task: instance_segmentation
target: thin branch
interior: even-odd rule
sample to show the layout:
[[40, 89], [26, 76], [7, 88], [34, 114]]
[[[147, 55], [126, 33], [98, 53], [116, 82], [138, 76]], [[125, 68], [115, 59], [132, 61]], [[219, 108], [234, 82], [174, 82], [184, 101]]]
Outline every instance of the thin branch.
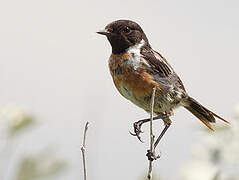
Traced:
[[86, 163], [86, 155], [85, 157], [86, 145], [85, 147], [86, 143], [86, 136], [88, 128], [89, 122], [86, 122], [85, 129], [84, 130], [83, 145], [81, 148], [83, 160], [84, 174], [84, 180], [87, 180], [86, 176], [87, 178]]
[[[151, 106], [150, 121], [150, 152], [154, 154], [155, 151], [154, 146], [154, 137], [155, 137], [153, 133], [153, 118], [154, 110], [153, 112], [154, 108], [154, 103], [155, 95], [156, 87], [154, 87], [152, 93], [151, 102]], [[151, 159], [149, 159], [149, 163], [148, 178], [150, 180], [152, 179], [152, 164], [153, 160]]]

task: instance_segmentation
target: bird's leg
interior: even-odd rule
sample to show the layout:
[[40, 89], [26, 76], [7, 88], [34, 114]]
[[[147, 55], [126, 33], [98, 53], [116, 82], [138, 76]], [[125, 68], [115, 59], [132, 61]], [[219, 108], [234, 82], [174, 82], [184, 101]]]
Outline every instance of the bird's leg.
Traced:
[[[154, 149], [153, 147], [154, 151], [156, 147], [166, 132], [170, 126], [172, 122], [171, 121], [168, 116], [164, 116], [162, 119], [164, 122], [165, 126], [164, 128], [157, 139], [154, 144]], [[147, 159], [152, 161], [157, 159], [158, 158], [160, 157], [155, 155], [155, 151], [153, 152], [152, 152], [149, 150], [148, 149], [146, 156], [149, 158]]]
[[154, 144], [154, 149], [155, 149], [159, 142], [162, 138], [170, 126], [172, 122], [169, 118], [170, 117], [165, 117], [167, 118], [163, 118], [163, 119], [165, 126], [164, 128], [157, 139]]
[[[138, 139], [142, 142], [143, 142], [141, 139], [140, 134], [144, 132], [141, 131], [141, 126], [145, 123], [150, 121], [150, 118], [146, 119], [143, 119], [133, 123], [134, 129], [134, 133], [132, 133], [130, 132], [131, 135], [136, 136], [137, 136]], [[163, 114], [161, 114], [157, 116], [153, 117], [153, 120], [163, 119], [165, 116], [166, 118], [165, 114], [161, 113]]]

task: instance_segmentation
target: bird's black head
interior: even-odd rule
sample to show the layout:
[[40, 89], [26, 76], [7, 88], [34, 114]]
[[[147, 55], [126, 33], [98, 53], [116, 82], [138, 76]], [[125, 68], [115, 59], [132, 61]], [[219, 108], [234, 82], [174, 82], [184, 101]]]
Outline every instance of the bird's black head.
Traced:
[[106, 36], [110, 43], [112, 47], [112, 53], [117, 54], [123, 53], [124, 52], [130, 47], [135, 45], [139, 43], [143, 40], [144, 42], [144, 46], [150, 46], [147, 38], [141, 27], [136, 23], [132, 21], [128, 20], [117, 20], [107, 25], [103, 31], [97, 32], [98, 33]]

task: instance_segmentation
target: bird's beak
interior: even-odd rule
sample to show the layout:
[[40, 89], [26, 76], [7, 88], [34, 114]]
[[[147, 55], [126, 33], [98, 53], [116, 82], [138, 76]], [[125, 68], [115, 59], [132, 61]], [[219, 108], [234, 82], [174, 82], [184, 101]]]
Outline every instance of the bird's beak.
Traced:
[[107, 36], [111, 34], [107, 29], [99, 31], [96, 33]]

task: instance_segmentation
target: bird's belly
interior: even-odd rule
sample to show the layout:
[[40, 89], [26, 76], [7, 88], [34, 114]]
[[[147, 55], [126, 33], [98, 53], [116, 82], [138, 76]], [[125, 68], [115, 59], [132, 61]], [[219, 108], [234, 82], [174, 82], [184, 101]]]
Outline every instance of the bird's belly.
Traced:
[[[153, 87], [155, 87], [155, 83], [144, 75], [136, 73], [131, 73], [129, 74], [113, 75], [113, 80], [116, 87], [122, 96], [129, 100], [136, 105], [141, 108], [148, 112], [152, 111], [151, 110], [151, 100]], [[157, 83], [156, 89], [154, 111], [156, 113], [167, 112], [176, 107], [176, 105], [170, 97], [169, 99], [169, 95], [165, 94], [161, 91], [160, 87]]]
[[125, 86], [121, 84], [119, 88], [120, 89], [118, 89], [122, 96], [123, 96], [139, 107], [147, 111], [151, 110], [150, 109], [150, 96], [140, 97], [136, 97], [134, 93]]

